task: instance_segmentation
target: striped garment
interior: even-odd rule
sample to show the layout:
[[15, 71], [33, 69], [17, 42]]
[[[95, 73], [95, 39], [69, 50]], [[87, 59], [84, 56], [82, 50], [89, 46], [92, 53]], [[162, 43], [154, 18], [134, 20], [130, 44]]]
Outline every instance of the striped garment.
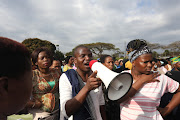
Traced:
[[[162, 75], [157, 78], [161, 82], [154, 82], [145, 84], [135, 95], [132, 99], [126, 102], [121, 103], [120, 106], [120, 116], [121, 120], [163, 120], [163, 119], [159, 112], [156, 108], [160, 103], [160, 99], [163, 95], [165, 93], [169, 92], [173, 93], [174, 92], [178, 89], [179, 85], [179, 83], [168, 77], [162, 74]], [[129, 71], [125, 71], [131, 73], [130, 69]]]

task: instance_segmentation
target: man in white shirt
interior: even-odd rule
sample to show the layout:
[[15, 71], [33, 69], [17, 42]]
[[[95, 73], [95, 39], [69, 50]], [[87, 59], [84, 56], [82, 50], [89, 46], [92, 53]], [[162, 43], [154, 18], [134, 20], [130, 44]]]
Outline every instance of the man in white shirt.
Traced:
[[[106, 120], [105, 110], [104, 107], [105, 103], [104, 101], [103, 94], [101, 86], [101, 81], [97, 78], [96, 77], [97, 71], [96, 71], [92, 73], [91, 68], [90, 70], [89, 63], [91, 59], [92, 61], [92, 55], [91, 51], [85, 46], [82, 45], [78, 46], [74, 49], [74, 61], [77, 67], [76, 71], [72, 69], [62, 74], [60, 78], [59, 89], [60, 87], [60, 97], [61, 109], [63, 116], [67, 119], [71, 116], [73, 116], [73, 120]], [[94, 92], [93, 90], [99, 87], [100, 86], [99, 92]]]

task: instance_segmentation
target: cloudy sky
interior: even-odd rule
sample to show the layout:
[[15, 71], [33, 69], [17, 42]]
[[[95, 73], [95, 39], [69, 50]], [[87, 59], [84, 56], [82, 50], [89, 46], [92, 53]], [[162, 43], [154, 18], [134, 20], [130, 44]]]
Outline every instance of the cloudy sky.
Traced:
[[0, 0], [0, 36], [8, 37], [17, 41], [21, 42], [25, 39], [30, 38], [38, 38], [43, 40], [47, 40], [51, 42], [56, 45], [60, 46], [60, 51], [64, 52], [69, 52], [76, 46], [80, 44], [99, 42], [111, 43], [122, 50], [124, 50], [126, 44], [131, 40], [139, 38], [140, 39], [144, 39], [151, 43], [159, 43], [165, 45], [180, 40], [180, 0]]

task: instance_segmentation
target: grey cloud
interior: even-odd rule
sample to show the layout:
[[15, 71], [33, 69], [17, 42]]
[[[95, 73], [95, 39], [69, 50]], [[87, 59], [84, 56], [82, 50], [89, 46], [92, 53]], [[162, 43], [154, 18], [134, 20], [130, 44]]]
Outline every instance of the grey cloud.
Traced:
[[[104, 42], [111, 43], [123, 50], [128, 41], [133, 39], [140, 38], [147, 40], [152, 43], [168, 44], [175, 41], [179, 40], [180, 34], [179, 35], [180, 28], [179, 21], [180, 19], [179, 14], [180, 8], [180, 4], [178, 0], [173, 1], [165, 0], [159, 0], [161, 1], [154, 0], [150, 1], [128, 0], [115, 0], [117, 1], [107, 0], [100, 1], [94, 0], [49, 0], [14, 0], [16, 1], [8, 0], [0, 0], [0, 22], [0, 36], [8, 37], [16, 40], [20, 42], [27, 38], [32, 38], [36, 37], [44, 40], [48, 40], [55, 44], [59, 44], [61, 52], [69, 52], [73, 48], [79, 44], [83, 44], [97, 42]], [[161, 42], [164, 40], [165, 42]]]

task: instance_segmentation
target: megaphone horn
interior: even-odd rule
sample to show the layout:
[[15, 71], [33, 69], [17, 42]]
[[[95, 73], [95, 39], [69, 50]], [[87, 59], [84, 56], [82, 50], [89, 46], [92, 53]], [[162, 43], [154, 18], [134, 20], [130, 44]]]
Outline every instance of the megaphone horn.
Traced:
[[90, 67], [93, 72], [96, 70], [97, 70], [97, 77], [99, 77], [101, 79], [105, 86], [108, 92], [107, 93], [108, 98], [111, 100], [117, 100], [121, 98], [126, 94], [127, 94], [131, 87], [133, 82], [133, 79], [131, 74], [127, 72], [119, 73], [114, 72], [109, 69], [106, 67], [101, 63], [96, 60], [91, 60], [89, 64]]

